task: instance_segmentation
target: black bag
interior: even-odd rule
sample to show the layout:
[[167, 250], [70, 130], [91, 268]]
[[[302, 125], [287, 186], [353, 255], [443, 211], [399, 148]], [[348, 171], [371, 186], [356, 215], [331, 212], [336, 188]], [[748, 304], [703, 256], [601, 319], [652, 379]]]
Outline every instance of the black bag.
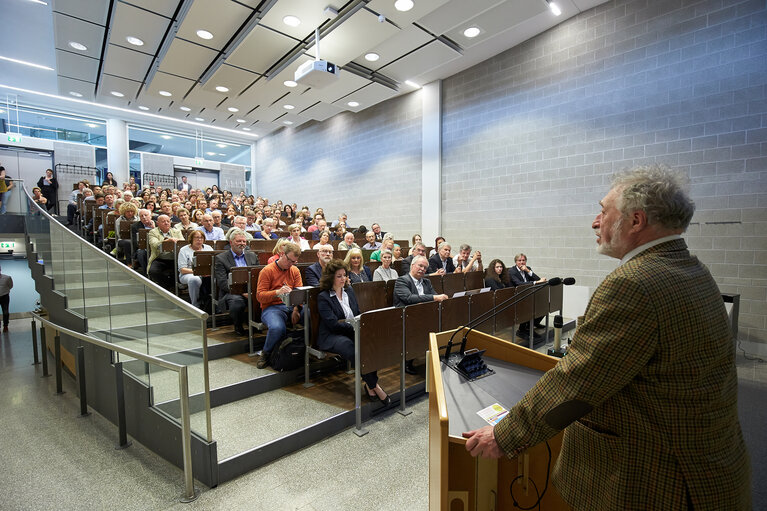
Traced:
[[303, 366], [305, 355], [305, 343], [303, 337], [303, 331], [300, 330], [301, 338], [292, 338], [290, 335], [284, 340], [280, 344], [273, 352], [271, 356], [271, 367], [277, 371], [290, 371]]

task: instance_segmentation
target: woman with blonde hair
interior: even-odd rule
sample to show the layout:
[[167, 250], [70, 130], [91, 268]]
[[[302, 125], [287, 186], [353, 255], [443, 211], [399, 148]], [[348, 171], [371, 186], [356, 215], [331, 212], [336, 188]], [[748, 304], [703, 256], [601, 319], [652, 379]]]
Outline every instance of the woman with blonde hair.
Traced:
[[289, 225], [288, 229], [290, 236], [284, 239], [300, 246], [301, 250], [308, 250], [311, 248], [308, 241], [301, 236], [301, 226], [297, 223]]
[[349, 278], [352, 283], [372, 281], [373, 277], [371, 270], [363, 264], [363, 258], [362, 251], [356, 247], [347, 252], [344, 262], [349, 269]]

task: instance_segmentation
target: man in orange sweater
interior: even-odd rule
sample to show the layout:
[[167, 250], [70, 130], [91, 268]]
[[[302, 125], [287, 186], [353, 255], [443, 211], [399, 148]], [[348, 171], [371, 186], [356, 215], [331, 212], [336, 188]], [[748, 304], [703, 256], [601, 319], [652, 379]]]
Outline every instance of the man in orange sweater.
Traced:
[[289, 293], [292, 289], [302, 286], [300, 271], [294, 266], [298, 261], [301, 251], [298, 245], [288, 242], [283, 245], [284, 252], [279, 259], [265, 267], [259, 274], [257, 286], [257, 297], [262, 309], [261, 319], [268, 329], [267, 336], [261, 356], [257, 363], [257, 367], [261, 369], [269, 365], [271, 352], [286, 337], [287, 321], [290, 314], [292, 324], [297, 324], [300, 320], [300, 307], [294, 306], [291, 311], [281, 298]]

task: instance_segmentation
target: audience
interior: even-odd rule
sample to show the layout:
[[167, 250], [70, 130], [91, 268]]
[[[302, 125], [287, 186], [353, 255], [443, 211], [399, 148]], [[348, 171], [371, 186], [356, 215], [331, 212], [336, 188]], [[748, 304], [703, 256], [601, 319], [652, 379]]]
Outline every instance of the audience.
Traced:
[[198, 229], [204, 233], [205, 239], [210, 241], [221, 240], [225, 240], [226, 238], [222, 228], [214, 226], [214, 220], [211, 214], [205, 213], [202, 218], [202, 225]]
[[332, 260], [334, 251], [333, 246], [328, 244], [322, 245], [317, 244], [315, 248], [317, 252], [318, 261], [306, 268], [305, 273], [306, 286], [318, 286], [321, 278], [322, 272], [326, 265]]
[[272, 231], [274, 228], [274, 220], [271, 218], [265, 218], [263, 222], [261, 231], [257, 232], [253, 237], [255, 239], [262, 239], [266, 240], [273, 239], [278, 239], [278, 235]]
[[480, 251], [475, 251], [473, 255], [471, 255], [471, 246], [467, 244], [462, 244], [459, 249], [459, 253], [454, 256], [453, 261], [455, 268], [455, 272], [479, 271], [483, 271], [481, 256]]
[[439, 244], [437, 253], [429, 258], [429, 274], [439, 274], [441, 275], [455, 272], [455, 267], [453, 263], [453, 259], [450, 257], [451, 247], [449, 243], [444, 241]]
[[[178, 257], [179, 281], [183, 284], [187, 285], [191, 304], [198, 307], [203, 308], [199, 300], [201, 293], [206, 296], [210, 293], [209, 289], [202, 289], [203, 285], [203, 278], [193, 274], [194, 270], [194, 253], [197, 251], [213, 251], [212, 247], [204, 243], [205, 238], [202, 232], [198, 230], [194, 230], [189, 233], [187, 240], [189, 244], [184, 246], [179, 250]], [[206, 284], [210, 281], [207, 277]]]
[[163, 251], [162, 246], [163, 241], [169, 240], [182, 241], [183, 236], [180, 230], [171, 227], [171, 221], [169, 217], [163, 214], [158, 216], [157, 223], [157, 227], [150, 230], [147, 236], [147, 244], [150, 250], [150, 254], [148, 262], [149, 268], [148, 274], [150, 279], [169, 291], [174, 290], [175, 286], [174, 264], [175, 250]]
[[243, 327], [243, 322], [247, 317], [247, 293], [235, 294], [230, 293], [228, 277], [233, 267], [248, 266], [254, 266], [258, 264], [257, 254], [246, 249], [247, 245], [247, 237], [243, 230], [232, 234], [230, 241], [229, 249], [215, 256], [215, 276], [220, 298], [225, 304], [229, 312], [234, 328], [235, 333], [240, 336], [248, 335]]
[[358, 248], [353, 248], [347, 252], [344, 262], [349, 269], [349, 278], [352, 283], [372, 281], [373, 279], [372, 273], [369, 267], [363, 265], [363, 256], [361, 250]]
[[493, 291], [513, 286], [509, 277], [508, 270], [503, 262], [499, 259], [493, 259], [490, 263], [485, 272], [484, 282], [486, 287], [490, 287]]
[[384, 249], [381, 254], [381, 265], [375, 271], [373, 275], [373, 281], [377, 281], [381, 280], [385, 281], [397, 279], [399, 275], [391, 266], [393, 258], [392, 251]]
[[354, 241], [354, 234], [348, 230], [344, 235], [343, 240], [338, 246], [339, 250], [349, 250], [354, 248], [359, 249], [359, 246]]
[[[289, 225], [288, 229], [290, 236], [286, 240], [298, 245], [303, 250], [310, 250], [310, 246], [308, 241], [301, 236], [301, 225], [297, 223]], [[286, 205], [286, 209], [287, 208], [291, 207]]]
[[377, 250], [381, 248], [381, 243], [375, 240], [375, 234], [371, 231], [367, 231], [365, 235], [366, 240], [366, 244], [362, 246], [362, 250]]

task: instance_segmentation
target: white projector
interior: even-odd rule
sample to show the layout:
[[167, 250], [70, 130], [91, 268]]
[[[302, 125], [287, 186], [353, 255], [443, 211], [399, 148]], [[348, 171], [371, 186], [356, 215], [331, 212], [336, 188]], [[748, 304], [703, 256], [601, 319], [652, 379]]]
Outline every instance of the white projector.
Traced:
[[336, 65], [324, 60], [312, 60], [301, 65], [296, 71], [294, 77], [294, 81], [300, 84], [316, 88], [322, 88], [336, 81], [339, 75], [339, 71]]

